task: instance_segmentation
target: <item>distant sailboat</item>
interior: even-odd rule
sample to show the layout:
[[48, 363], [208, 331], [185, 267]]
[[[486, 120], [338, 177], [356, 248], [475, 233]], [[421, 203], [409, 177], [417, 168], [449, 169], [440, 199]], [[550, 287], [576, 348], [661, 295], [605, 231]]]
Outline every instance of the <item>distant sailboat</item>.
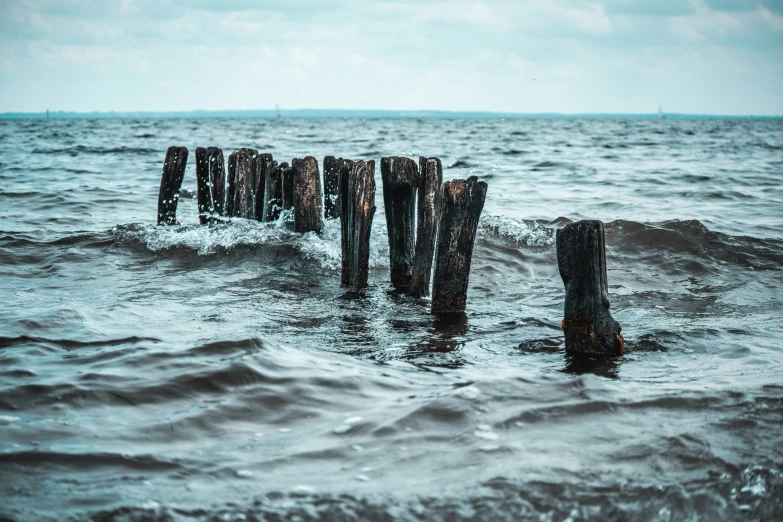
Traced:
[[664, 119], [665, 117], [664, 113], [663, 113], [661, 105], [659, 103], [658, 111], [658, 115], [659, 119]]
[[279, 107], [279, 103], [276, 103], [276, 114], [277, 118], [281, 118], [282, 116]]
[[49, 118], [49, 109], [47, 109], [46, 112], [46, 119], [48, 122]]

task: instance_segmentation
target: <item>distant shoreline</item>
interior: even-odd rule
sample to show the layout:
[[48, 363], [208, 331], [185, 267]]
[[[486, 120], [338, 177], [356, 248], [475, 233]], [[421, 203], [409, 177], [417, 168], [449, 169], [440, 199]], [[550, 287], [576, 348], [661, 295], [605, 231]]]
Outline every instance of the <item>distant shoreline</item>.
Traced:
[[[414, 111], [368, 110], [314, 109], [292, 109], [279, 112], [272, 110], [228, 110], [160, 111], [94, 112], [49, 111], [49, 119], [102, 119], [167, 118], [171, 119], [216, 118], [264, 118], [275, 119], [279, 116], [283, 118], [385, 118], [389, 119], [398, 118], [421, 119], [425, 118], [440, 119], [571, 119], [659, 119], [658, 113], [642, 114], [621, 114], [599, 113], [572, 114], [556, 113], [514, 113], [455, 111]], [[782, 116], [685, 114], [673, 113], [664, 115], [666, 119], [702, 119], [761, 120], [782, 119]], [[32, 113], [12, 112], [0, 113], [0, 119], [46, 119], [47, 115], [46, 111]]]

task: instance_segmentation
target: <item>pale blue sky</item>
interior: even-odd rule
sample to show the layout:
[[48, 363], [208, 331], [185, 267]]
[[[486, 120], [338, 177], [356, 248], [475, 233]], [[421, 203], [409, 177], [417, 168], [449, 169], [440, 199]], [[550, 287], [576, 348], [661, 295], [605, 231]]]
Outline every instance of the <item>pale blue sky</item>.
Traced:
[[268, 0], [0, 0], [0, 112], [39, 112], [45, 110], [103, 111], [233, 109], [299, 108], [478, 110], [503, 112], [652, 113], [660, 102], [666, 112], [783, 115], [783, 0], [515, 0], [453, 1], [403, 0]]

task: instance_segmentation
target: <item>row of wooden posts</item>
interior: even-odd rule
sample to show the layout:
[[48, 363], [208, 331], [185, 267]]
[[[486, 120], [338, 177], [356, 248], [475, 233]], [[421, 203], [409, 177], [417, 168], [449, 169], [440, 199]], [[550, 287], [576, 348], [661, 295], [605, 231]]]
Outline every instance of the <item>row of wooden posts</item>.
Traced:
[[[317, 159], [309, 156], [278, 164], [270, 154], [244, 148], [229, 154], [227, 178], [222, 150], [216, 147], [198, 147], [196, 151], [197, 198], [199, 222], [205, 224], [233, 217], [275, 222], [283, 210], [293, 209], [294, 231], [322, 233], [323, 219], [341, 219], [342, 285], [356, 290], [367, 286], [369, 269], [370, 233], [375, 210], [375, 161], [353, 161], [328, 155], [323, 161], [323, 192]], [[476, 232], [488, 185], [475, 176], [444, 182], [441, 160], [433, 157], [420, 157], [419, 164], [407, 157], [383, 157], [381, 161], [381, 174], [390, 253], [390, 280], [395, 289], [415, 297], [428, 296], [434, 259], [431, 312], [440, 315], [464, 314], [469, 274]], [[566, 353], [572, 356], [623, 355], [624, 345], [620, 326], [609, 313], [603, 223], [585, 220], [567, 225], [558, 231], [556, 240], [558, 265], [566, 289], [565, 314], [562, 327], [566, 340]], [[166, 154], [159, 193], [158, 225], [179, 224], [175, 216], [189, 151], [184, 147], [170, 147]]]

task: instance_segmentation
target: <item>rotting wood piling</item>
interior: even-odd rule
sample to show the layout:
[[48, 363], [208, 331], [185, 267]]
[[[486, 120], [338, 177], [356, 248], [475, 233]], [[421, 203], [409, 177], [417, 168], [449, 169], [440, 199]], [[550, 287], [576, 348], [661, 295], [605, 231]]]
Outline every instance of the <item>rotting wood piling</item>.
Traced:
[[257, 215], [265, 222], [276, 221], [280, 215], [282, 208], [282, 172], [276, 161], [269, 161], [266, 165], [264, 173], [264, 182], [263, 186], [262, 197], [258, 198], [257, 202], [261, 202], [261, 206], [257, 206]]
[[564, 226], [556, 232], [557, 259], [559, 271], [565, 287], [564, 319], [561, 326], [565, 336], [566, 354], [572, 357], [595, 357], [618, 356], [624, 354], [624, 342], [619, 323], [610, 315], [605, 250], [604, 227], [602, 221], [592, 220], [584, 220]]
[[282, 210], [288, 210], [292, 209], [294, 204], [293, 175], [293, 170], [286, 161], [279, 164], [281, 172], [282, 186]]
[[237, 151], [232, 152], [229, 158], [229, 189], [228, 198], [231, 203], [229, 207], [229, 217], [237, 217], [249, 219], [255, 219], [255, 210], [253, 194], [255, 190], [255, 180], [256, 176], [255, 159], [259, 153], [254, 149], [242, 148]]
[[366, 287], [368, 283], [371, 227], [376, 209], [375, 202], [376, 187], [374, 178], [375, 161], [344, 162], [338, 169], [338, 196], [337, 201], [341, 223], [342, 272], [341, 277], [342, 285], [354, 289], [360, 289]]
[[339, 195], [340, 182], [339, 177], [340, 170], [343, 166], [347, 166], [349, 173], [353, 166], [353, 161], [349, 159], [339, 158], [332, 156], [326, 156], [323, 161], [324, 195], [324, 216], [326, 220], [338, 218], [340, 209], [337, 202]]
[[409, 294], [414, 297], [423, 297], [429, 295], [434, 251], [441, 205], [442, 169], [442, 164], [440, 158], [429, 158], [422, 156], [419, 160], [419, 167], [417, 183], [417, 226], [415, 250], [412, 271], [412, 277]]
[[269, 166], [273, 161], [271, 153], [259, 153], [253, 160], [254, 171], [252, 196], [253, 214], [254, 218], [258, 221], [263, 221], [264, 213], [266, 204], [265, 200], [266, 182], [266, 173]]
[[485, 200], [488, 184], [471, 175], [467, 180], [459, 179], [443, 183], [441, 195], [442, 203], [437, 242], [431, 309], [433, 314], [444, 315], [463, 314], [466, 306], [468, 283], [475, 238], [479, 219]]
[[381, 171], [386, 219], [389, 243], [390, 269], [390, 279], [392, 284], [397, 291], [408, 291], [411, 285], [414, 242], [415, 200], [415, 192], [417, 177], [417, 167], [415, 161], [409, 158], [396, 156], [381, 158]]
[[301, 233], [311, 232], [321, 233], [323, 226], [322, 215], [322, 197], [320, 177], [317, 160], [310, 155], [302, 159], [297, 158], [292, 161], [293, 175], [293, 185], [294, 231]]
[[225, 195], [225, 179], [224, 160], [222, 150], [216, 147], [197, 147], [196, 153], [197, 201], [200, 224], [210, 224], [214, 222], [216, 217], [223, 214]]
[[159, 192], [157, 215], [157, 225], [172, 225], [179, 224], [176, 218], [176, 213], [179, 196], [179, 192], [184, 176], [188, 155], [188, 148], [173, 146], [168, 148], [164, 162]]
[[[203, 224], [213, 223], [220, 215], [270, 222], [277, 220], [283, 210], [292, 211], [294, 232], [322, 232], [324, 224], [322, 212], [330, 219], [341, 217], [342, 285], [355, 289], [364, 288], [368, 283], [371, 229], [375, 211], [375, 161], [356, 161], [330, 156], [324, 158], [324, 195], [317, 160], [311, 156], [293, 159], [291, 166], [273, 161], [271, 154], [259, 154], [255, 149], [243, 148], [229, 154], [227, 177], [222, 150], [216, 147], [200, 147], [196, 149], [199, 221]], [[418, 165], [409, 157], [382, 157], [381, 166], [389, 245], [390, 279], [395, 289], [415, 297], [427, 296], [432, 278], [432, 313], [438, 315], [464, 314], [470, 268], [479, 218], [485, 201], [487, 184], [474, 177], [444, 183], [441, 159], [421, 156]], [[187, 148], [170, 146], [166, 156], [159, 195], [158, 223], [176, 224], [176, 206], [187, 159]], [[571, 303], [579, 301], [569, 297], [566, 303], [566, 320], [563, 324], [570, 352], [589, 353], [566, 327], [574, 321]], [[573, 269], [565, 260], [568, 256], [561, 244], [568, 232], [558, 231], [558, 261], [569, 296]], [[593, 344], [610, 336], [593, 327], [588, 336]], [[619, 328], [608, 313], [608, 332], [616, 326], [615, 341], [622, 345]], [[605, 263], [601, 230], [601, 254], [596, 263], [603, 267], [603, 280], [605, 286]]]

